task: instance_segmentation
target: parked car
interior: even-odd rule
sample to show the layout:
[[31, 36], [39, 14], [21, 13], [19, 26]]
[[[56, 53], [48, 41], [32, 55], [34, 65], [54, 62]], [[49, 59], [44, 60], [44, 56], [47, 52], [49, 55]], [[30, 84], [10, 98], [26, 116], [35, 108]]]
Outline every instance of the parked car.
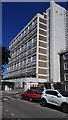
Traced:
[[42, 95], [41, 96], [41, 101], [40, 103], [42, 106], [46, 106], [48, 104], [46, 103], [54, 105], [61, 107], [61, 109], [62, 111], [67, 113], [68, 111], [68, 91], [60, 91], [51, 89], [48, 89], [44, 90]]
[[36, 100], [41, 100], [41, 94], [43, 93], [37, 90], [29, 90], [25, 91], [25, 92], [21, 94], [21, 96], [23, 99], [27, 99], [31, 101]]

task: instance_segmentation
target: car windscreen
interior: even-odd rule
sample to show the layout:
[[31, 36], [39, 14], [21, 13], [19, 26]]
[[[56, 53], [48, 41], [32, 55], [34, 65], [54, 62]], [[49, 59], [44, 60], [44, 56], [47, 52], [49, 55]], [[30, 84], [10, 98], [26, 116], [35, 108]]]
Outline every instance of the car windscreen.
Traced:
[[60, 92], [62, 96], [67, 97], [68, 97], [68, 91], [58, 91]]

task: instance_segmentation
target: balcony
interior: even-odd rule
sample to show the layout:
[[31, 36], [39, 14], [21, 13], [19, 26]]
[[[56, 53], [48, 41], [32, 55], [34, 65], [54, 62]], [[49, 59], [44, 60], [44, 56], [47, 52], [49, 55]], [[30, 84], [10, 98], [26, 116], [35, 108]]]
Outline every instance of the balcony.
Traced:
[[37, 47], [36, 47], [32, 49], [31, 54], [35, 53], [37, 51]]
[[[14, 43], [12, 43], [12, 45], [9, 46], [9, 49], [12, 49], [14, 46], [17, 47], [17, 45], [20, 42], [20, 44], [24, 43], [25, 40], [27, 40], [29, 37], [31, 37], [33, 34], [37, 32], [37, 28], [35, 28], [36, 26], [35, 24], [32, 29], [35, 28], [34, 30], [31, 31], [31, 32], [29, 31], [28, 34], [26, 34], [21, 37], [18, 38]], [[20, 42], [21, 39], [21, 42]], [[27, 35], [27, 36], [26, 36]], [[26, 37], [25, 36], [26, 36]], [[25, 37], [25, 38], [24, 37]]]
[[28, 63], [27, 66], [27, 68], [31, 67], [31, 63]]
[[37, 45], [37, 41], [35, 41], [34, 43], [33, 41], [32, 47], [33, 47]]

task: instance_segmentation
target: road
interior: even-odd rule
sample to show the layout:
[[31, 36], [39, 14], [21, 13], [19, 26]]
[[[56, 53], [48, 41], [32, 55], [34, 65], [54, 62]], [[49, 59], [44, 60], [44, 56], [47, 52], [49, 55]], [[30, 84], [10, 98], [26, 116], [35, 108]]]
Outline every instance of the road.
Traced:
[[19, 100], [15, 99], [17, 100], [11, 100], [5, 99], [5, 100], [2, 105], [2, 118], [66, 118], [68, 115], [67, 115], [64, 113], [63, 113], [57, 109], [55, 109], [51, 107], [44, 107], [40, 106], [40, 104], [36, 102], [30, 102], [25, 100], [17, 99]]

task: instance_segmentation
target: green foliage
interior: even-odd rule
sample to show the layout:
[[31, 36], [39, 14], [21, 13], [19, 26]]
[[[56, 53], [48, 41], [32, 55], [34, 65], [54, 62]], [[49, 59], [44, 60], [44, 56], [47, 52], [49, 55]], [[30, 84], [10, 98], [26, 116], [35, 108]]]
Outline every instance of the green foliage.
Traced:
[[2, 65], [4, 65], [8, 64], [9, 60], [7, 59], [10, 58], [10, 53], [9, 49], [8, 51], [6, 47], [2, 47]]
[[9, 58], [11, 58], [10, 53], [10, 51], [5, 47], [4, 47], [0, 46], [0, 77], [4, 71], [6, 63], [7, 65], [9, 61]]
[[9, 59], [10, 57], [11, 59], [10, 52], [6, 47], [2, 47], [2, 71], [4, 71], [4, 67], [7, 63], [8, 65]]

